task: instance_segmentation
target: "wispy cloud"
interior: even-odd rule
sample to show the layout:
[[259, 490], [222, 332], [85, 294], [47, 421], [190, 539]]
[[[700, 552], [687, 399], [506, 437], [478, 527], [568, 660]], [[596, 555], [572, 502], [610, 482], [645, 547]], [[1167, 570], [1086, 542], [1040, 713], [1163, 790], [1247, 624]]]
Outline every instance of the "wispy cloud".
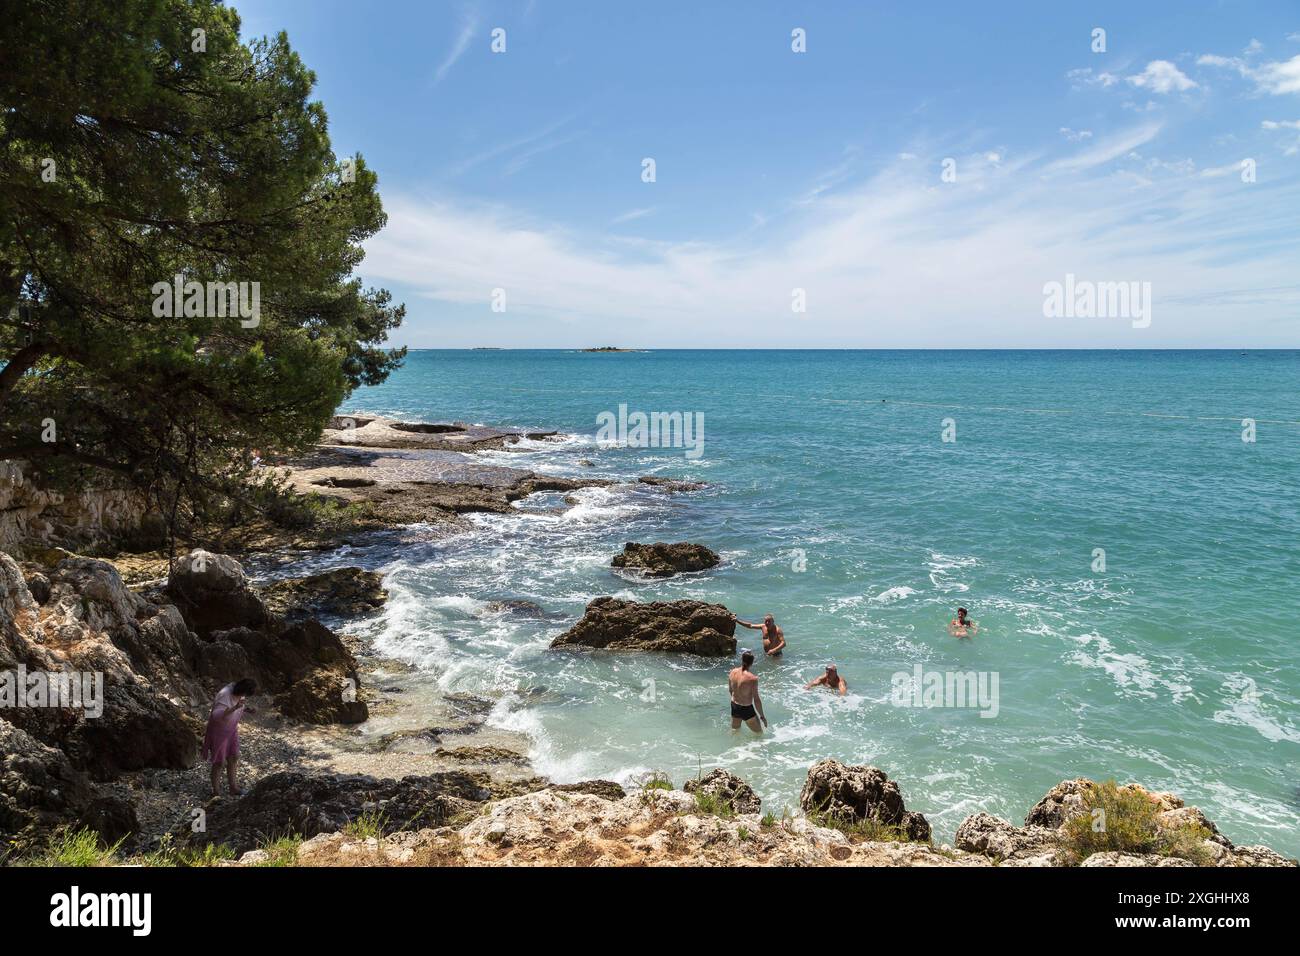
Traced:
[[621, 224], [643, 218], [653, 213], [655, 209], [651, 208], [638, 208], [629, 210], [611, 220], [611, 224]]
[[1052, 162], [1045, 168], [1047, 174], [1076, 173], [1106, 164], [1127, 154], [1155, 138], [1161, 130], [1160, 123], [1152, 123], [1127, 130], [1099, 141], [1090, 148]]
[[454, 177], [495, 159], [506, 157], [505, 173], [512, 174], [519, 171], [532, 157], [575, 139], [579, 134], [556, 135], [575, 118], [575, 114], [570, 114], [526, 135], [497, 144], [472, 155], [463, 160], [448, 167], [448, 173]]
[[450, 50], [435, 72], [433, 82], [435, 86], [441, 83], [444, 78], [468, 49], [471, 41], [477, 31], [479, 22], [476, 14], [472, 12], [467, 12], [463, 15], [460, 29]]
[[1268, 62], [1255, 65], [1240, 57], [1229, 57], [1213, 54], [1199, 56], [1197, 63], [1201, 65], [1232, 69], [1239, 73], [1242, 77], [1252, 80], [1259, 92], [1272, 95], [1280, 95], [1300, 93], [1300, 53], [1286, 61]]
[[[403, 284], [429, 300], [487, 310], [492, 288], [507, 289], [511, 313], [525, 317], [535, 345], [574, 335], [589, 337], [620, 329], [638, 341], [664, 345], [718, 345], [742, 340], [752, 345], [999, 346], [1071, 345], [1099, 346], [1283, 344], [1271, 340], [1300, 309], [1294, 262], [1299, 243], [1289, 220], [1300, 184], [1246, 185], [1234, 176], [1198, 176], [1186, 162], [1163, 164], [1159, 180], [1120, 177], [1109, 161], [1132, 165], [1127, 153], [1158, 135], [1158, 124], [1116, 134], [1064, 160], [1007, 157], [996, 165], [981, 151], [957, 156], [958, 181], [941, 183], [934, 164], [894, 159], [865, 179], [816, 198], [761, 230], [743, 229], [710, 241], [656, 241], [578, 232], [501, 207], [385, 196], [390, 225], [367, 244], [366, 278]], [[1122, 323], [1046, 320], [1042, 314], [1042, 286], [1068, 274], [1101, 281], [1150, 280], [1156, 299], [1154, 325], [1141, 333]], [[807, 291], [808, 314], [792, 314], [791, 295], [796, 287]], [[1242, 291], [1271, 289], [1266, 304]]]

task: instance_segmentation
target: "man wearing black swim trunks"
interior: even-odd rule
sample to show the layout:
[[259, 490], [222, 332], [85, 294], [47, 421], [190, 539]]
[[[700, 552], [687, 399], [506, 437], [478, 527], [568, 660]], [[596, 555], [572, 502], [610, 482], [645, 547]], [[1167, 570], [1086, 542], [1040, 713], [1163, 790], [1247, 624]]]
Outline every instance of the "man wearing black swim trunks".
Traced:
[[754, 654], [747, 649], [742, 649], [742, 662], [740, 667], [734, 668], [729, 672], [729, 684], [731, 700], [731, 728], [738, 731], [743, 721], [754, 733], [762, 733], [762, 725], [767, 725], [758, 688], [758, 678], [750, 670], [754, 662]]

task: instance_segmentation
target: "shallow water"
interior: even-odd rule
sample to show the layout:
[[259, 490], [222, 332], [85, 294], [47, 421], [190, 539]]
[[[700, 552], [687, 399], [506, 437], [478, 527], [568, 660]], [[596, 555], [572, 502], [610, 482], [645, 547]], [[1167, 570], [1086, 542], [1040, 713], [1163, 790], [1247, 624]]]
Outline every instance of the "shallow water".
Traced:
[[[688, 477], [710, 482], [709, 490], [674, 497], [649, 488], [587, 489], [566, 509], [563, 495], [536, 495], [511, 516], [475, 515], [475, 531], [443, 541], [373, 547], [330, 559], [387, 569], [391, 603], [366, 631], [380, 652], [415, 665], [430, 688], [500, 696], [491, 723], [528, 734], [537, 769], [560, 780], [667, 772], [675, 781], [722, 764], [747, 779], [774, 812], [795, 804], [808, 764], [823, 756], [878, 764], [899, 780], [909, 807], [925, 812], [945, 840], [964, 816], [982, 809], [1017, 821], [1052, 784], [1074, 775], [1139, 781], [1199, 804], [1233, 840], [1300, 854], [1297, 695], [1300, 677], [1291, 587], [1300, 577], [1300, 354], [1293, 352], [701, 352], [415, 351], [388, 383], [355, 394], [347, 409], [415, 419], [562, 429], [565, 439], [482, 456], [489, 462], [560, 474]], [[548, 643], [602, 593], [647, 600], [687, 597], [722, 602], [748, 621], [773, 612], [791, 644], [784, 661], [757, 664], [771, 730], [760, 737], [727, 727], [726, 672], [733, 662], [674, 657], [549, 652]], [[614, 448], [596, 444], [597, 414], [629, 410], [704, 413], [704, 456], [691, 461], [680, 448]], [[691, 540], [714, 547], [726, 562], [710, 573], [650, 584], [616, 576], [608, 560], [628, 541]], [[997, 708], [899, 707], [891, 702], [892, 677], [922, 671], [997, 674]], [[831, 659], [851, 686], [846, 699], [800, 689]], [[980, 625], [974, 641], [958, 642], [944, 628], [960, 603]], [[552, 614], [541, 620], [486, 607], [510, 597], [532, 600]], [[1242, 418], [1256, 419], [1257, 442], [1242, 442]], [[940, 440], [948, 418], [955, 421], [956, 442]], [[757, 633], [741, 630], [740, 644], [758, 647]], [[1105, 549], [1105, 572], [1094, 571], [1095, 549]]]

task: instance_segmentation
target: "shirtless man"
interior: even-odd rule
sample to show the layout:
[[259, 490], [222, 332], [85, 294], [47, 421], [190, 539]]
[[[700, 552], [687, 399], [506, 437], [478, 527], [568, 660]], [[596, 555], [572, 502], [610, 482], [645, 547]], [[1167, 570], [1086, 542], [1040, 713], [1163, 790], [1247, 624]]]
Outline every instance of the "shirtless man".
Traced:
[[835, 664], [827, 664], [825, 673], [805, 686], [805, 690], [820, 686], [824, 686], [837, 691], [841, 697], [847, 694], [847, 682], [839, 675]]
[[977, 626], [975, 622], [969, 619], [965, 608], [958, 608], [957, 614], [957, 618], [951, 621], [949, 625], [949, 633], [960, 639], [972, 637], [977, 631]]
[[786, 643], [782, 629], [776, 625], [773, 617], [770, 613], [765, 616], [762, 625], [749, 623], [736, 618], [737, 624], [748, 629], [761, 630], [763, 635], [763, 644], [765, 652], [768, 656], [780, 656], [786, 647]]
[[741, 667], [733, 668], [729, 674], [729, 685], [731, 701], [731, 728], [738, 731], [743, 720], [753, 732], [762, 734], [762, 726], [767, 723], [758, 689], [758, 677], [750, 671], [754, 661], [754, 654], [747, 649], [742, 649]]

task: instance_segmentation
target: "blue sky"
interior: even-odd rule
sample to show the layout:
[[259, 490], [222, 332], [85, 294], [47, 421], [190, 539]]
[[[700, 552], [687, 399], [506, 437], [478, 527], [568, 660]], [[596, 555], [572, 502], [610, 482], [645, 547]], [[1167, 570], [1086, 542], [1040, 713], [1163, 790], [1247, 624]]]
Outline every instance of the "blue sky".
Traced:
[[[360, 152], [377, 172], [390, 225], [368, 243], [362, 276], [407, 302], [408, 317], [396, 340], [411, 347], [620, 345], [662, 347], [1300, 347], [1300, 5], [1294, 1], [1097, 3], [733, 3], [511, 2], [247, 0], [237, 3], [247, 37], [283, 30], [317, 77], [338, 154]], [[1044, 286], [1071, 274], [1084, 281], [1151, 283], [1151, 323], [1139, 329], [1125, 318], [1050, 318], [1043, 315]], [[806, 30], [806, 53], [790, 49], [795, 28]], [[495, 28], [505, 30], [505, 53], [491, 52]], [[1105, 29], [1105, 52], [1092, 51], [1094, 28]], [[492, 311], [493, 289], [504, 289], [505, 312]], [[645, 158], [655, 161], [655, 182], [642, 181]], [[1254, 163], [1254, 182], [1243, 182], [1242, 161]], [[795, 289], [802, 289], [807, 311], [794, 312]], [[956, 180], [941, 178], [948, 158]]]

